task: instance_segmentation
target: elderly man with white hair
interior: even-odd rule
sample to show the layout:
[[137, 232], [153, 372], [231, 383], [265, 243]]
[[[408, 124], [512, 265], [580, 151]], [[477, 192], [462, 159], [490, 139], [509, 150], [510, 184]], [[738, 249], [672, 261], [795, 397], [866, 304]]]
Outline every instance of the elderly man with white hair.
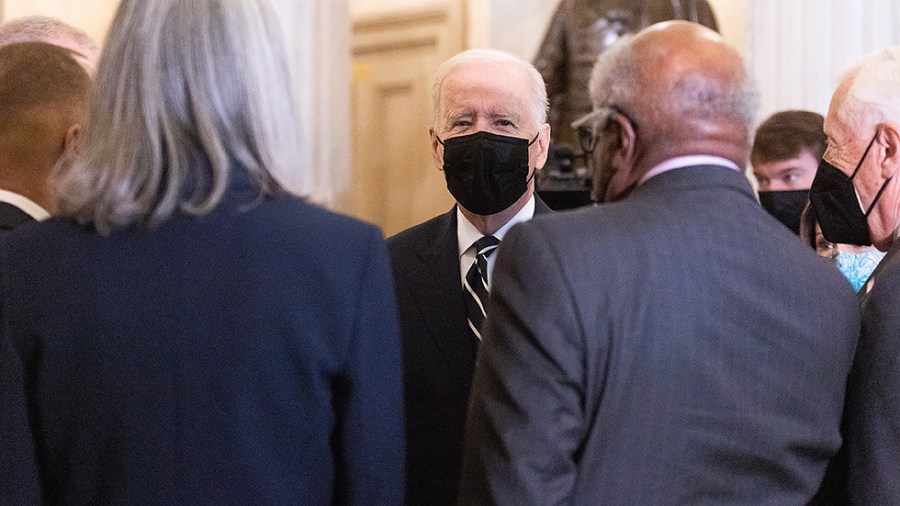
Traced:
[[900, 220], [900, 184], [895, 177], [900, 167], [900, 46], [894, 46], [866, 57], [843, 76], [833, 96], [825, 122], [825, 129], [829, 143], [810, 191], [810, 198], [825, 238], [831, 242], [874, 246], [888, 253], [861, 290], [862, 332], [848, 389], [844, 431], [847, 466], [846, 489], [853, 504], [900, 504], [900, 353], [900, 245], [895, 239]]
[[495, 50], [475, 49], [458, 54], [440, 66], [433, 90], [433, 124], [430, 130], [435, 167], [445, 173], [448, 190], [457, 202], [452, 210], [389, 238], [398, 295], [403, 346], [407, 447], [407, 499], [409, 504], [455, 504], [462, 449], [466, 409], [493, 265], [493, 252], [511, 226], [550, 210], [534, 193], [534, 176], [547, 160], [550, 128], [546, 122], [547, 96], [543, 78], [531, 64], [511, 55]]

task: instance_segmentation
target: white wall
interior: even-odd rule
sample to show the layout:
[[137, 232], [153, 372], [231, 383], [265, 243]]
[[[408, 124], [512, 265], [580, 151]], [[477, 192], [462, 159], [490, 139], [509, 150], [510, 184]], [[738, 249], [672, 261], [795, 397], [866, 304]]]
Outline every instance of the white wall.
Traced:
[[760, 85], [763, 100], [761, 118], [776, 111], [791, 108], [803, 108], [825, 113], [839, 76], [846, 68], [865, 54], [892, 44], [900, 44], [900, 2], [893, 0], [752, 0], [748, 10], [748, 37], [751, 66]]
[[747, 25], [747, 0], [708, 0], [716, 16], [723, 37], [733, 45], [744, 53], [747, 48], [747, 35], [746, 31]]

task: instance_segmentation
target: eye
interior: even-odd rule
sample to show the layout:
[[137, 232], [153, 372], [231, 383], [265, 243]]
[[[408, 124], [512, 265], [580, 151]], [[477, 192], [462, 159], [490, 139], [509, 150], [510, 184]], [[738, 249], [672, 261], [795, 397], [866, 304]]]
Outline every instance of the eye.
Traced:
[[467, 127], [472, 125], [471, 121], [465, 120], [457, 120], [452, 123], [453, 128], [454, 127]]
[[495, 122], [496, 126], [507, 127], [515, 127], [514, 123], [507, 119], [500, 119]]

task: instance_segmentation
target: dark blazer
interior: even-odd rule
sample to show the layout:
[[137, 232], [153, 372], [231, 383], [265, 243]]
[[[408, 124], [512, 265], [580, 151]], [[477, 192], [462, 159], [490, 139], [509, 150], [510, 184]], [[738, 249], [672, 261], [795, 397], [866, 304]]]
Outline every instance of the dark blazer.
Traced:
[[399, 336], [387, 253], [378, 230], [288, 196], [254, 202], [254, 192], [244, 189], [230, 192], [221, 206], [202, 218], [174, 217], [154, 231], [124, 230], [102, 237], [87, 228], [57, 219], [15, 231], [0, 247], [0, 504], [400, 504], [403, 499], [403, 438]]
[[718, 166], [697, 166], [673, 170], [650, 179], [623, 201], [574, 212], [543, 217], [511, 229], [498, 255], [483, 342], [476, 367], [467, 429], [460, 504], [625, 504], [806, 504], [818, 487], [829, 460], [841, 444], [839, 429], [846, 382], [858, 336], [859, 318], [853, 291], [847, 281], [760, 207], [744, 175]]
[[[848, 388], [845, 418], [845, 447], [843, 452], [846, 459], [844, 484], [847, 495], [853, 504], [900, 504], [900, 398], [900, 242], [896, 242], [862, 289], [862, 333]], [[870, 282], [872, 291], [866, 292]]]
[[[460, 278], [456, 207], [451, 211], [390, 237], [387, 241], [392, 259], [399, 307], [403, 356], [407, 446], [407, 504], [433, 506], [455, 504], [461, 463], [465, 418], [477, 347], [467, 323]], [[535, 215], [550, 212], [549, 208], [536, 196]]]
[[0, 239], [5, 237], [13, 230], [18, 227], [27, 223], [35, 222], [36, 220], [15, 205], [4, 202], [0, 202]]

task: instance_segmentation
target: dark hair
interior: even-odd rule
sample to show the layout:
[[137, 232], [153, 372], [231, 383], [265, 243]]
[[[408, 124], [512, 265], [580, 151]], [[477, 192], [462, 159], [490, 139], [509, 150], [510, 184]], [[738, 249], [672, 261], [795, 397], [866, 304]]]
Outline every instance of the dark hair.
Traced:
[[799, 235], [802, 241], [812, 248], [813, 250], [817, 250], [816, 237], [816, 227], [818, 223], [817, 216], [814, 209], [808, 202], [801, 213]]
[[818, 113], [800, 110], [789, 110], [776, 113], [769, 117], [757, 128], [751, 153], [751, 163], [755, 165], [794, 158], [801, 155], [802, 151], [808, 150], [813, 157], [817, 159], [821, 158], [827, 146], [827, 138], [823, 129], [824, 118]]

